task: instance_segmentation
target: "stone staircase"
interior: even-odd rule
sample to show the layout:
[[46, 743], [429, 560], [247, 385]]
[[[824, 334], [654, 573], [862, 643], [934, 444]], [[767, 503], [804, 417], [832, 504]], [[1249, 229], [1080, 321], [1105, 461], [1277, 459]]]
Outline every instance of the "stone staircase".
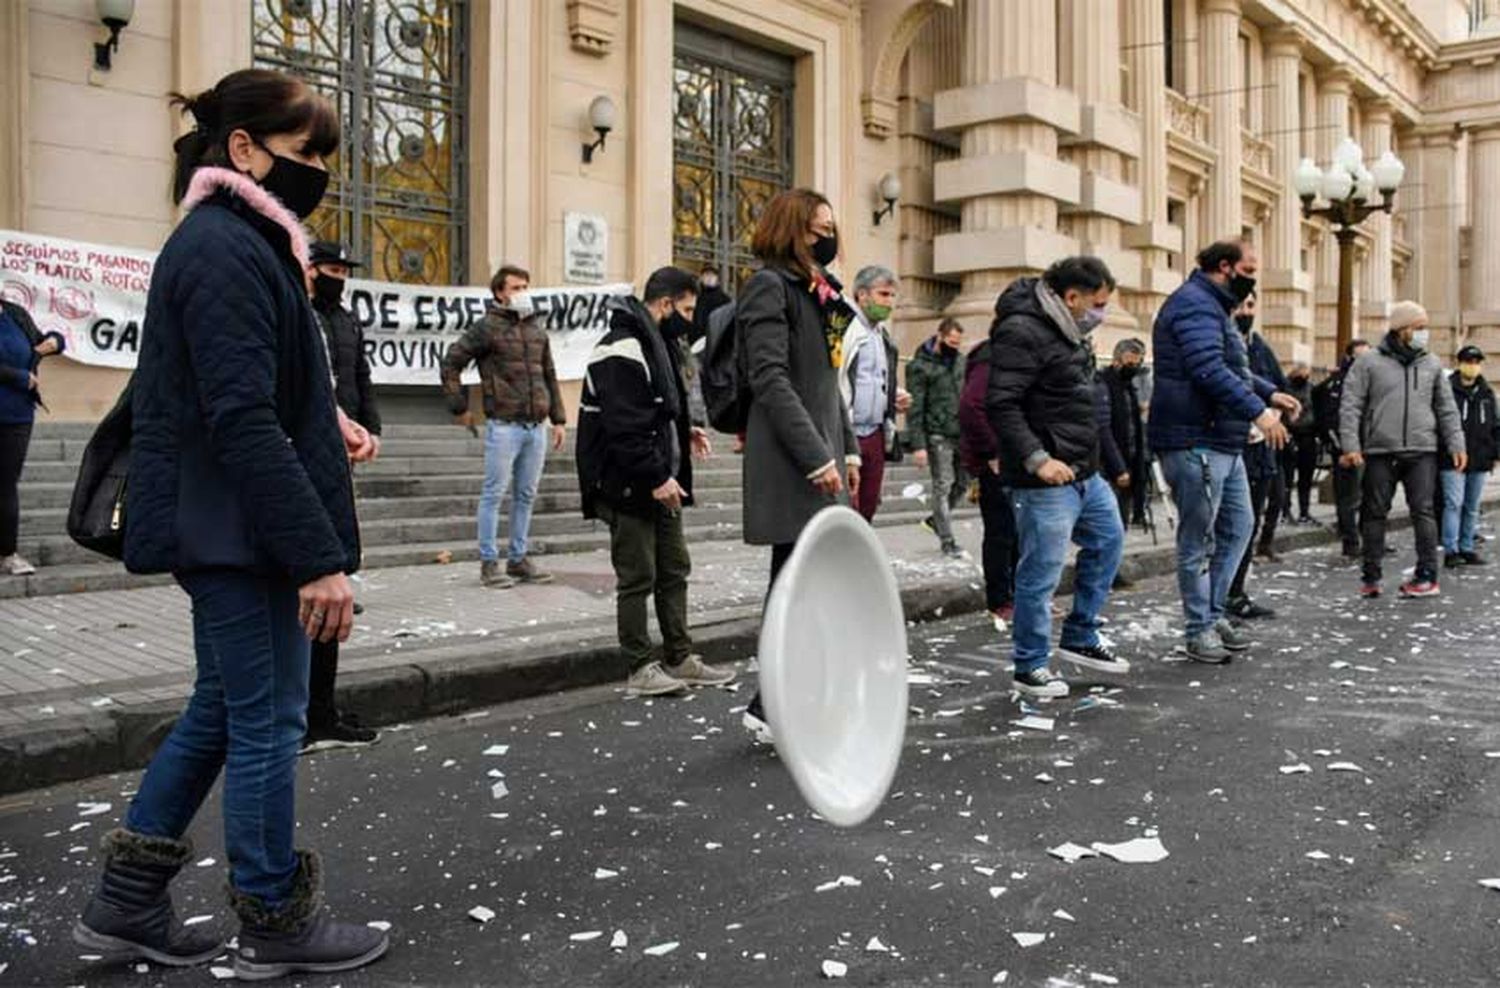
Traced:
[[[483, 469], [483, 442], [455, 426], [388, 424], [379, 461], [356, 468], [356, 487], [366, 569], [476, 559], [475, 514]], [[0, 597], [45, 595], [142, 586], [169, 580], [166, 576], [143, 577], [126, 573], [121, 565], [76, 546], [65, 534], [66, 511], [82, 452], [94, 426], [86, 423], [38, 423], [21, 481], [21, 551], [39, 570], [29, 578], [0, 577]], [[540, 485], [530, 536], [545, 553], [583, 552], [608, 547], [607, 527], [582, 518], [570, 437], [566, 449], [550, 455]], [[689, 543], [740, 538], [742, 505], [740, 457], [729, 452], [731, 439], [719, 436], [713, 458], [695, 466], [696, 506], [685, 513]], [[886, 501], [876, 523], [886, 525], [918, 523], [928, 512], [920, 501], [900, 497], [909, 483], [930, 484], [925, 472], [905, 463], [888, 467], [885, 482]]]

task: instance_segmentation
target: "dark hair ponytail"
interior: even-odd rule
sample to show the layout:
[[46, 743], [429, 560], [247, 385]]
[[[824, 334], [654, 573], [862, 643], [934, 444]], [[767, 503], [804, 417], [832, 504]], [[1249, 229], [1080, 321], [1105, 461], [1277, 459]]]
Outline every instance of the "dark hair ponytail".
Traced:
[[307, 134], [304, 151], [326, 156], [339, 148], [340, 128], [337, 113], [332, 104], [297, 77], [266, 69], [243, 69], [223, 77], [214, 87], [196, 95], [170, 93], [170, 106], [192, 116], [196, 128], [174, 141], [175, 163], [172, 200], [178, 204], [186, 194], [194, 172], [201, 166], [229, 166], [227, 139], [234, 130], [244, 130], [257, 140], [278, 134]]

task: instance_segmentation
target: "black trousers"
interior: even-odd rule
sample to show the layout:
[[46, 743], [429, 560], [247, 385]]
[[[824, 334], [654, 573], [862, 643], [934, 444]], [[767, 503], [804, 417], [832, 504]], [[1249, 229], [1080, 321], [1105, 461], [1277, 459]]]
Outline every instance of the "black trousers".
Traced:
[[1010, 499], [997, 474], [986, 471], [979, 476], [980, 492], [980, 506], [983, 528], [982, 559], [987, 607], [991, 611], [1013, 603], [1015, 571], [1019, 558], [1019, 537]]
[[1278, 496], [1281, 485], [1279, 471], [1273, 476], [1251, 476], [1249, 480], [1250, 498], [1254, 521], [1251, 538], [1247, 543], [1245, 551], [1230, 587], [1229, 600], [1246, 597], [1245, 584], [1257, 544], [1270, 545], [1269, 537], [1262, 529], [1269, 526], [1273, 535], [1276, 506], [1274, 498]]
[[0, 557], [16, 554], [19, 532], [19, 515], [20, 507], [18, 485], [28, 449], [32, 430], [32, 423], [0, 424]]
[[[769, 577], [766, 597], [767, 601], [776, 581], [795, 548], [795, 543], [781, 543], [772, 546]], [[765, 715], [760, 692], [758, 687], [746, 710], [754, 716], [764, 721]]]
[[1438, 531], [1434, 508], [1438, 471], [1438, 460], [1436, 452], [1367, 456], [1364, 476], [1361, 525], [1363, 540], [1363, 578], [1368, 584], [1381, 580], [1385, 550], [1387, 517], [1397, 485], [1403, 486], [1413, 523], [1417, 546], [1416, 580], [1437, 580], [1438, 572]]
[[1306, 518], [1310, 515], [1311, 498], [1321, 444], [1315, 434], [1303, 434], [1295, 437], [1285, 451], [1284, 463], [1290, 468], [1285, 471], [1286, 486], [1285, 513], [1290, 518], [1294, 491], [1297, 499], [1298, 517]]
[[322, 642], [314, 640], [311, 645], [308, 716], [309, 729], [328, 728], [333, 726], [339, 721], [335, 697], [335, 683], [337, 672], [339, 645], [338, 641]]
[[1364, 467], [1346, 467], [1336, 464], [1334, 470], [1334, 486], [1337, 515], [1337, 528], [1345, 551], [1358, 552], [1361, 542], [1361, 507], [1363, 499]]

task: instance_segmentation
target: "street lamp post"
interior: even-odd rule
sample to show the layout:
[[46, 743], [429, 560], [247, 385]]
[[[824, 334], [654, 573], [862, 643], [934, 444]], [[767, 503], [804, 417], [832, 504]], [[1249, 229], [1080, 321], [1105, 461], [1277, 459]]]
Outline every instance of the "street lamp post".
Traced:
[[[1370, 169], [1363, 164], [1363, 150], [1347, 136], [1339, 145], [1327, 170], [1321, 170], [1312, 159], [1303, 159], [1296, 173], [1295, 182], [1304, 217], [1326, 217], [1333, 226], [1339, 249], [1339, 261], [1336, 360], [1340, 358], [1353, 338], [1354, 243], [1358, 225], [1376, 212], [1392, 212], [1395, 193], [1405, 175], [1405, 164], [1388, 149]], [[1324, 204], [1316, 205], [1321, 196]]]

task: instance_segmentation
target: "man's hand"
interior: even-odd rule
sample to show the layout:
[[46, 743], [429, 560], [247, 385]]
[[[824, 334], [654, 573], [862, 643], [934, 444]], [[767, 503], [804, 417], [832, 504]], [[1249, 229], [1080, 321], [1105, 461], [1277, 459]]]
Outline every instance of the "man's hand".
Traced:
[[820, 493], [829, 496], [837, 496], [844, 488], [843, 479], [837, 465], [831, 464], [813, 477], [810, 481]]
[[913, 455], [913, 461], [916, 466], [920, 468], [927, 468], [929, 460], [927, 450], [924, 448], [915, 451]]
[[1000, 464], [998, 459], [992, 459], [987, 461], [988, 468], [992, 474], [999, 475], [1000, 471]]
[[898, 413], [905, 413], [910, 409], [912, 402], [912, 397], [909, 391], [903, 388], [898, 388], [896, 394], [895, 408]]
[[1290, 418], [1294, 419], [1301, 415], [1302, 404], [1294, 397], [1288, 394], [1277, 392], [1270, 398], [1270, 405], [1287, 413]]
[[680, 510], [682, 506], [682, 498], [687, 494], [674, 477], [669, 479], [652, 491], [653, 498], [665, 507], [674, 512]]
[[561, 451], [564, 445], [566, 436], [566, 429], [565, 425], [555, 424], [551, 426], [551, 443], [553, 451]]
[[371, 433], [370, 438], [372, 446], [372, 451], [369, 459], [373, 461], [379, 457], [382, 443], [379, 435]]
[[462, 413], [454, 417], [455, 424], [470, 429], [471, 431], [475, 429], [475, 419], [472, 411], [467, 410]]
[[[1289, 438], [1289, 434], [1281, 418], [1281, 411], [1275, 407], [1268, 407], [1253, 423], [1260, 431], [1272, 449], [1280, 450], [1286, 446]], [[1291, 399], [1295, 404], [1295, 399]]]
[[856, 464], [848, 464], [846, 468], [847, 485], [851, 501], [858, 499], [861, 480], [860, 475], [860, 466]]
[[34, 373], [28, 373], [28, 390], [34, 392], [39, 391], [39, 377]]
[[342, 573], [334, 573], [316, 579], [299, 587], [299, 622], [310, 638], [320, 642], [345, 641], [349, 637], [353, 621], [354, 592], [348, 578]]
[[1115, 481], [1115, 485], [1122, 490], [1129, 490], [1131, 485], [1132, 479], [1130, 473], [1126, 472], [1118, 476]]
[[1364, 466], [1365, 460], [1362, 452], [1356, 451], [1342, 454], [1339, 458], [1339, 463], [1342, 467], [1349, 468], [1358, 468]]
[[349, 459], [354, 462], [364, 462], [373, 458], [375, 450], [370, 433], [362, 426], [348, 417], [340, 408], [337, 413], [338, 422]]
[[49, 336], [35, 346], [34, 351], [38, 356], [45, 357], [50, 356], [59, 352], [58, 340], [54, 337]]
[[1045, 483], [1051, 486], [1060, 486], [1074, 482], [1076, 476], [1073, 470], [1065, 463], [1056, 459], [1050, 458], [1040, 466], [1035, 475]]
[[692, 456], [699, 461], [707, 460], [712, 454], [712, 445], [710, 437], [707, 431], [700, 427], [693, 427], [690, 431], [690, 443]]
[[1452, 453], [1452, 459], [1455, 470], [1461, 473], [1466, 471], [1469, 459], [1467, 452]]

